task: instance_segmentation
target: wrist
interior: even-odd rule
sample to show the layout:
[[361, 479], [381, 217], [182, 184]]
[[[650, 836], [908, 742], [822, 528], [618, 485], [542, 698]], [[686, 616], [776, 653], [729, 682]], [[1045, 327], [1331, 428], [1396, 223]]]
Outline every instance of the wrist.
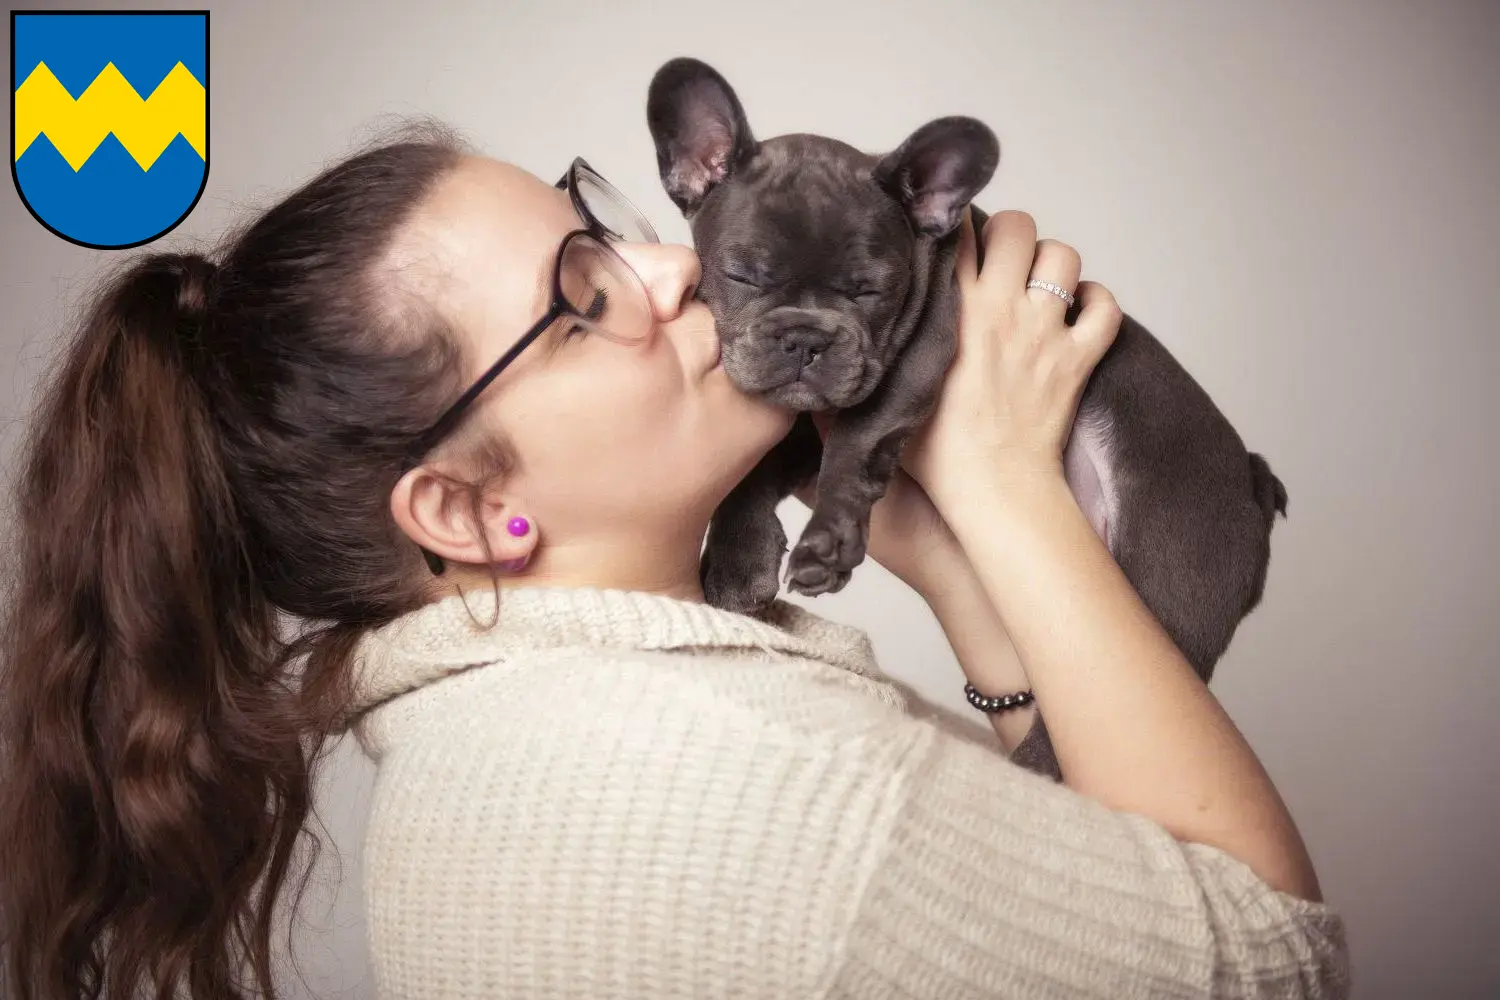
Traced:
[[921, 587], [915, 588], [939, 621], [945, 624], [951, 621], [960, 620], [980, 607], [988, 607], [988, 599], [985, 595], [983, 585], [974, 568], [960, 547], [955, 543], [953, 555], [944, 559], [941, 571], [935, 569], [925, 577]]
[[1004, 625], [976, 572], [966, 561], [962, 570], [931, 590], [926, 602], [952, 645], [959, 646], [963, 638], [972, 636], [980, 640], [973, 645], [984, 650], [984, 657], [960, 657], [960, 662], [967, 680], [987, 693], [1008, 692], [1029, 686], [1029, 681]]
[[1060, 463], [1037, 462], [1024, 464], [1008, 463], [1002, 467], [978, 468], [962, 483], [934, 498], [934, 502], [965, 552], [977, 530], [989, 535], [998, 529], [1003, 531], [1036, 523], [1038, 519], [1049, 520], [1061, 512], [1078, 512], [1077, 503], [1068, 484]]
[[[960, 569], [932, 587], [924, 597], [942, 629], [967, 681], [982, 697], [1002, 697], [1030, 689], [1031, 685], [1014, 645], [972, 566], [965, 557]], [[1034, 703], [986, 716], [1004, 751], [1011, 754], [1033, 726], [1036, 711]]]
[[910, 587], [935, 611], [937, 605], [946, 601], [949, 593], [967, 576], [972, 576], [973, 571], [962, 548], [950, 530], [941, 537], [933, 539], [930, 543], [899, 576]]

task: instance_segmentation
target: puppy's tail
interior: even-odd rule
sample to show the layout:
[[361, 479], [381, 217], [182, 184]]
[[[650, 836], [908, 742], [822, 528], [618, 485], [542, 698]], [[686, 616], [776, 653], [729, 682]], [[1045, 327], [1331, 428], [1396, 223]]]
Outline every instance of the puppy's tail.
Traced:
[[1258, 505], [1263, 512], [1268, 528], [1273, 524], [1276, 512], [1286, 516], [1288, 498], [1286, 489], [1277, 476], [1272, 472], [1266, 459], [1258, 453], [1250, 452], [1249, 457], [1252, 489]]

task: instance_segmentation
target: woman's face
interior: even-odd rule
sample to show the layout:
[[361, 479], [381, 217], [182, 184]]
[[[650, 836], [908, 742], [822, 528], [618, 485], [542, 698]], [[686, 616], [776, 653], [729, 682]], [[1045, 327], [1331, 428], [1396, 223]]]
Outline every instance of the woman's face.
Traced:
[[[709, 309], [691, 296], [700, 274], [697, 258], [688, 247], [631, 243], [614, 245], [643, 281], [655, 321], [653, 334], [640, 343], [621, 343], [560, 320], [527, 347], [480, 396], [466, 421], [480, 425], [456, 436], [469, 441], [486, 427], [502, 431], [518, 462], [499, 487], [505, 518], [521, 514], [537, 524], [543, 546], [627, 545], [695, 533], [693, 553], [710, 516], [724, 496], [789, 429], [793, 415], [738, 391], [718, 365], [719, 341]], [[437, 186], [398, 243], [396, 259], [405, 283], [416, 279], [420, 293], [451, 321], [468, 343], [469, 380], [476, 379], [547, 311], [558, 244], [569, 231], [584, 226], [566, 193], [515, 167], [488, 158], [468, 157]]]

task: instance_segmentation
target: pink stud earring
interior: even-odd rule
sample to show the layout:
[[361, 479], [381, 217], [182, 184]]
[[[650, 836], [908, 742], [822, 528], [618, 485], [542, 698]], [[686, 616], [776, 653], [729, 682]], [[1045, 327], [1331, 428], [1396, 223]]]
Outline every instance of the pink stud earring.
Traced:
[[[521, 516], [511, 517], [507, 524], [507, 530], [513, 537], [523, 537], [531, 531], [531, 524], [527, 518]], [[513, 559], [503, 561], [498, 565], [503, 572], [518, 572], [526, 566], [530, 558], [530, 553]]]

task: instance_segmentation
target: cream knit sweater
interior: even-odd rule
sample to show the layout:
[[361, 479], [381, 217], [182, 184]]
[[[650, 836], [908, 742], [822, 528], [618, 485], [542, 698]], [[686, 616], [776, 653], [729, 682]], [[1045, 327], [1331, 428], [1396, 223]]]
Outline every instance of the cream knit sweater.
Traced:
[[357, 737], [379, 766], [365, 855], [369, 929], [380, 998], [497, 998], [761, 998], [1346, 997], [1349, 977], [1342, 922], [1330, 909], [1277, 893], [1220, 850], [1178, 842], [1151, 821], [1110, 811], [937, 724], [876, 669], [867, 635], [780, 601], [761, 620], [673, 599], [617, 590], [506, 589], [494, 630], [495, 600], [486, 592], [445, 599], [366, 636], [356, 656]]

